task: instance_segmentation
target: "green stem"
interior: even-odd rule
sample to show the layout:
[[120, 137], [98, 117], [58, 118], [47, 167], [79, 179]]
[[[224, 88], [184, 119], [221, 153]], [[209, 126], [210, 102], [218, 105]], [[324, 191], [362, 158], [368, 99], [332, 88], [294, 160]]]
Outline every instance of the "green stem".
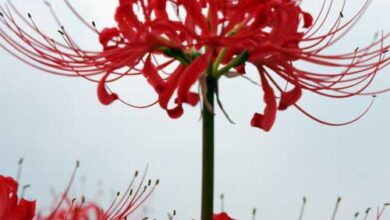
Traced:
[[[203, 118], [203, 153], [202, 176], [202, 201], [201, 216], [201, 220], [212, 220], [213, 213], [214, 191], [214, 113], [209, 111], [209, 109], [204, 101], [202, 114]], [[211, 76], [207, 76], [207, 100], [210, 105], [209, 107], [214, 107], [214, 96], [216, 89], [216, 79]]]

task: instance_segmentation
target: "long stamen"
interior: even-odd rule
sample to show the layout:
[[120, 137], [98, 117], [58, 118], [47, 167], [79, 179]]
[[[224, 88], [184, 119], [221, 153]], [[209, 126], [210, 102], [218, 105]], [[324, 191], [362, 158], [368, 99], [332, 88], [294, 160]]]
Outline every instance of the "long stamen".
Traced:
[[77, 160], [76, 165], [72, 174], [69, 182], [65, 190], [62, 194], [61, 198], [56, 207], [49, 217], [49, 219], [52, 219], [56, 214], [62, 205], [65, 200], [68, 196], [69, 191], [74, 180], [78, 169], [80, 165], [80, 162], [78, 161]]
[[252, 213], [252, 220], [256, 220], [257, 210], [256, 208], [253, 208]]
[[300, 212], [298, 219], [299, 220], [303, 220], [304, 213], [307, 201], [306, 197], [303, 197], [302, 202], [302, 204]]
[[368, 207], [365, 211], [365, 215], [363, 219], [363, 220], [367, 220], [368, 217], [371, 210], [370, 206], [369, 209]]
[[338, 198], [335, 205], [331, 219], [331, 220], [335, 220], [336, 218], [337, 213], [340, 205], [341, 199], [342, 201], [341, 197], [338, 197]]
[[18, 182], [20, 182], [21, 174], [22, 174], [22, 170], [24, 159], [25, 158], [20, 158], [18, 162], [18, 167], [17, 171], [16, 180]]

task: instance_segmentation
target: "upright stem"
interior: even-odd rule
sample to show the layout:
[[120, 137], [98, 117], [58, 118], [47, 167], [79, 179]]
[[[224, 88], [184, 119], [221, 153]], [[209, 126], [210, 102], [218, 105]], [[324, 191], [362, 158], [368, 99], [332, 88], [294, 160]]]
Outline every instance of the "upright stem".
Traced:
[[202, 114], [203, 118], [203, 151], [202, 174], [202, 201], [201, 216], [201, 220], [212, 220], [213, 216], [214, 189], [214, 113], [210, 111], [210, 107], [214, 108], [214, 96], [216, 89], [216, 79], [211, 76], [207, 76], [207, 100], [209, 105], [207, 108], [206, 99], [203, 105], [203, 110]]

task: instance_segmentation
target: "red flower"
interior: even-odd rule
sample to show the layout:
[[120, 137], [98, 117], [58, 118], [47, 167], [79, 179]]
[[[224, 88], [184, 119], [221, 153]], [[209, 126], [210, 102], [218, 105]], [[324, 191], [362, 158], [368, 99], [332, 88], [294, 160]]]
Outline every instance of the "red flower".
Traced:
[[36, 204], [35, 201], [28, 201], [24, 199], [18, 199], [17, 190], [18, 192], [18, 184], [13, 178], [9, 177], [5, 177], [0, 175], [0, 219], [15, 220], [30, 220], [34, 218], [35, 212], [35, 208]]
[[[101, 104], [108, 105], [117, 100], [136, 108], [146, 108], [158, 103], [165, 110], [171, 118], [179, 118], [183, 113], [183, 104], [196, 105], [202, 96], [191, 90], [197, 81], [201, 84], [201, 94], [205, 94], [204, 80], [205, 76], [217, 79], [224, 75], [228, 76], [245, 74], [245, 63], [256, 65], [261, 83], [265, 107], [263, 113], [255, 113], [251, 122], [252, 126], [268, 131], [273, 127], [277, 111], [294, 106], [312, 119], [327, 125], [342, 125], [351, 123], [361, 117], [365, 112], [355, 120], [340, 124], [325, 122], [311, 115], [297, 104], [304, 90], [332, 98], [345, 98], [357, 95], [372, 95], [387, 91], [364, 92], [380, 70], [390, 64], [390, 59], [383, 54], [390, 49], [385, 43], [389, 36], [385, 35], [368, 46], [349, 53], [330, 55], [325, 54], [326, 49], [338, 42], [353, 26], [363, 14], [370, 2], [369, 0], [362, 7], [350, 20], [342, 22], [344, 5], [339, 16], [325, 33], [321, 34], [327, 22], [331, 22], [329, 14], [334, 9], [331, 3], [327, 9], [325, 0], [319, 16], [315, 17], [301, 9], [299, 0], [218, 0], [148, 0], [121, 0], [114, 16], [118, 26], [98, 31], [95, 24], [89, 25], [66, 0], [68, 5], [87, 26], [97, 34], [103, 51], [89, 51], [81, 49], [67, 33], [64, 27], [60, 30], [64, 43], [54, 41], [40, 31], [31, 18], [21, 18], [40, 38], [36, 38], [16, 22], [14, 15], [21, 16], [20, 12], [11, 4], [12, 11], [1, 9], [2, 23], [9, 31], [0, 31], [0, 36], [8, 46], [3, 48], [24, 62], [47, 72], [60, 75], [81, 77], [97, 83], [97, 93]], [[157, 100], [149, 105], [139, 106], [128, 103], [108, 88], [108, 84], [126, 77], [137, 77], [144, 76], [156, 93]], [[330, 70], [324, 73], [306, 70], [298, 65], [297, 61], [310, 63], [318, 67], [326, 67]], [[171, 8], [175, 13], [168, 13]]]
[[214, 220], [235, 220], [233, 219], [230, 217], [229, 217], [227, 213], [224, 212], [219, 214], [214, 214], [213, 219]]
[[59, 201], [47, 215], [39, 214], [36, 219], [39, 220], [65, 220], [69, 219], [76, 220], [119, 220], [126, 219], [129, 217], [142, 206], [154, 191], [159, 182], [159, 179], [154, 183], [150, 180], [146, 181], [147, 168], [140, 181], [138, 181], [138, 170], [135, 174], [133, 179], [124, 193], [118, 193], [110, 206], [106, 209], [101, 208], [99, 205], [93, 202], [86, 201], [84, 197], [79, 201], [76, 199], [70, 199], [68, 193], [73, 182], [79, 164], [78, 162], [73, 173], [70, 181], [66, 189], [59, 198]]

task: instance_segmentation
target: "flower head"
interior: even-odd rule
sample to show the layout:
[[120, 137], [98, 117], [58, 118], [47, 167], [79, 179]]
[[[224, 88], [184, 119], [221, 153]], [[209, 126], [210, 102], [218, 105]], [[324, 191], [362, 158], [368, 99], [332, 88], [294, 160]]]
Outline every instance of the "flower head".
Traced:
[[146, 177], [147, 169], [139, 181], [139, 173], [137, 170], [127, 189], [122, 193], [118, 192], [110, 206], [106, 209], [102, 208], [96, 203], [92, 201], [88, 201], [83, 196], [79, 202], [76, 198], [70, 200], [69, 194], [69, 190], [75, 176], [78, 165], [77, 164], [67, 188], [58, 199], [59, 200], [48, 214], [40, 214], [37, 218], [37, 220], [61, 220], [65, 219], [82, 220], [122, 220], [132, 216], [146, 201], [152, 194], [159, 183], [159, 179], [153, 183], [152, 180], [147, 180]]
[[18, 197], [18, 183], [11, 177], [0, 176], [0, 219], [19, 220], [32, 220], [35, 215], [35, 208], [36, 204], [35, 201], [29, 201], [22, 198], [20, 200]]
[[[37, 26], [30, 15], [26, 18], [10, 3], [11, 9], [1, 8], [1, 22], [8, 31], [2, 30], [0, 35], [4, 42], [3, 47], [22, 61], [47, 72], [60, 75], [81, 77], [97, 83], [97, 94], [101, 104], [108, 105], [118, 100], [134, 108], [146, 108], [158, 103], [168, 114], [171, 118], [179, 118], [183, 113], [183, 104], [194, 106], [201, 100], [207, 102], [203, 95], [206, 93], [205, 78], [213, 78], [217, 80], [223, 76], [242, 76], [247, 72], [246, 64], [253, 64], [258, 72], [265, 105], [263, 112], [254, 114], [250, 125], [269, 131], [273, 126], [277, 112], [294, 106], [312, 119], [328, 125], [342, 125], [351, 123], [357, 119], [340, 124], [325, 122], [311, 115], [297, 104], [304, 91], [309, 91], [323, 96], [335, 98], [345, 98], [357, 95], [374, 95], [388, 90], [365, 92], [367, 88], [381, 69], [390, 64], [390, 59], [385, 56], [390, 47], [384, 43], [390, 35], [385, 34], [366, 47], [357, 49], [353, 52], [331, 55], [325, 53], [327, 49], [337, 43], [356, 23], [363, 14], [371, 1], [367, 0], [362, 7], [351, 19], [344, 21], [343, 10], [345, 6], [345, 1], [338, 16], [329, 29], [325, 29], [327, 23], [331, 22], [329, 14], [334, 9], [333, 2], [324, 0], [319, 14], [314, 16], [301, 8], [299, 0], [220, 0], [216, 1], [212, 0], [120, 0], [114, 16], [117, 26], [98, 30], [95, 23], [90, 24], [83, 19], [69, 2], [65, 1], [72, 11], [82, 20], [85, 25], [98, 35], [102, 50], [90, 51], [81, 49], [62, 26], [60, 32], [63, 42], [59, 42], [44, 34]], [[149, 105], [141, 106], [128, 103], [108, 87], [110, 83], [125, 77], [144, 77], [156, 93], [157, 100]], [[299, 67], [298, 62], [310, 63], [316, 66], [330, 68], [326, 74]], [[15, 14], [20, 16], [30, 30], [40, 37], [34, 37], [13, 18]], [[192, 91], [197, 81], [200, 85], [200, 91]]]

